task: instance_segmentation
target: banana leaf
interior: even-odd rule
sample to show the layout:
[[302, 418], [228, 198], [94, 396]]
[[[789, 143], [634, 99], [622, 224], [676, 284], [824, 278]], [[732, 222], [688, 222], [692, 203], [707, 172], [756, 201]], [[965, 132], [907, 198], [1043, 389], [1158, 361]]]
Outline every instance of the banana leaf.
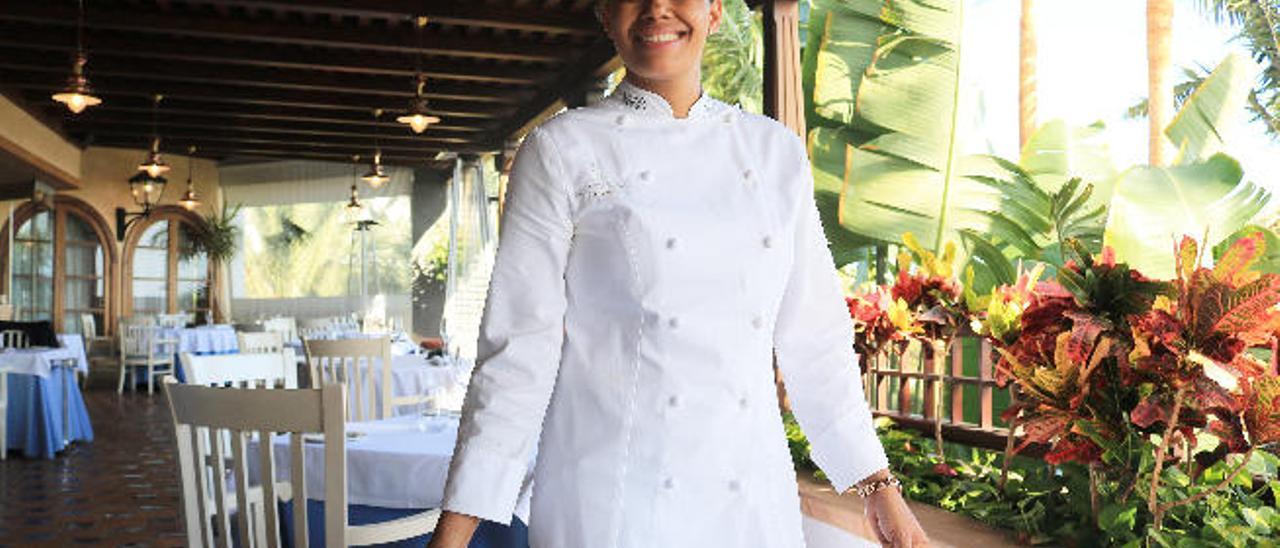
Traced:
[[1252, 79], [1246, 60], [1233, 52], [1225, 58], [1186, 100], [1176, 116], [1165, 129], [1165, 134], [1179, 150], [1175, 164], [1189, 164], [1203, 161], [1215, 154], [1224, 150], [1224, 131], [1231, 126], [1237, 117], [1244, 113]]
[[1174, 275], [1175, 243], [1186, 234], [1205, 241], [1205, 245], [1212, 246], [1243, 227], [1260, 211], [1270, 196], [1268, 191], [1244, 180], [1239, 162], [1221, 152], [1200, 163], [1167, 167], [1137, 166], [1121, 175], [1113, 196], [1103, 243], [1113, 248], [1118, 259], [1152, 278], [1171, 279]]
[[1109, 148], [1100, 137], [1106, 127], [1100, 122], [1081, 127], [1070, 127], [1063, 119], [1054, 119], [1040, 126], [1030, 137], [1022, 150], [1018, 165], [1033, 177], [1039, 187], [1049, 193], [1055, 193], [1069, 180], [1077, 178], [1095, 187], [1089, 204], [1105, 205], [1109, 202], [1115, 179], [1118, 172], [1111, 158]]
[[811, 17], [804, 67], [810, 148], [827, 154], [814, 162], [815, 179], [820, 171], [830, 184], [841, 180], [839, 195], [819, 202], [827, 218], [834, 217], [842, 228], [874, 241], [897, 242], [903, 233], [914, 232], [924, 247], [939, 250], [946, 241], [958, 241], [960, 228], [984, 232], [991, 226], [986, 212], [994, 211], [1001, 201], [995, 190], [981, 181], [966, 176], [966, 168], [983, 160], [960, 157], [956, 123], [960, 58], [961, 3], [954, 0], [916, 0], [888, 2], [880, 0], [816, 0]]

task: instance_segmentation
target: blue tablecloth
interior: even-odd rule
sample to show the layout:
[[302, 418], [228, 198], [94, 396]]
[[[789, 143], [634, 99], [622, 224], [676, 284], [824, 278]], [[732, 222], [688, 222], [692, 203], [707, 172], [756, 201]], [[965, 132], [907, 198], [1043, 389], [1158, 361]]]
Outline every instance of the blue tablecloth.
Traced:
[[[511, 526], [505, 526], [492, 522], [482, 520], [470, 543], [468, 548], [528, 548], [528, 528], [517, 518], [513, 517]], [[350, 525], [360, 525], [387, 521], [415, 514], [423, 510], [391, 509], [360, 505], [349, 505], [348, 510], [348, 519]], [[324, 546], [324, 501], [308, 500], [308, 531], [310, 546]], [[292, 501], [281, 503], [281, 526], [286, 546], [291, 546], [293, 537], [292, 508]], [[430, 534], [398, 542], [376, 545], [383, 547], [422, 548], [430, 538]]]
[[70, 430], [65, 437], [67, 441], [93, 441], [93, 432], [88, 413], [73, 370], [63, 367], [53, 368], [50, 377], [8, 373], [8, 404], [6, 429], [8, 449], [20, 451], [28, 458], [41, 457], [51, 459], [65, 447], [63, 421], [63, 394], [65, 389], [69, 397], [69, 422]]

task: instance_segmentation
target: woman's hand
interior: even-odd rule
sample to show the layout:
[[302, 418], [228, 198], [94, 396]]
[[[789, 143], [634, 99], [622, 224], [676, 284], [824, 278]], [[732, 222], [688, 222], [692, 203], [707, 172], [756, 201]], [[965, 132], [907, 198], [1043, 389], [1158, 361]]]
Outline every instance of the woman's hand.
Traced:
[[464, 548], [469, 545], [471, 538], [479, 524], [479, 519], [475, 517], [444, 510], [426, 548]]
[[917, 548], [929, 546], [929, 541], [925, 533], [908, 507], [898, 488], [888, 487], [871, 494], [864, 500], [866, 516], [880, 543], [884, 546], [896, 548]]

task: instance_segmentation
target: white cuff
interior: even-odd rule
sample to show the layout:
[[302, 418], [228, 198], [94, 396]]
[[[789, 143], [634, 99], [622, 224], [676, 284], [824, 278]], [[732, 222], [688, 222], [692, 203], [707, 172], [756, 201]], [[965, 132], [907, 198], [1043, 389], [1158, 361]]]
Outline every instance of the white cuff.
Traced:
[[856, 483], [881, 469], [888, 468], [887, 457], [875, 431], [874, 422], [869, 413], [851, 413], [843, 416], [818, 435], [809, 437], [812, 459], [825, 473], [838, 493], [843, 493]]
[[478, 446], [459, 446], [451, 462], [442, 505], [443, 509], [510, 526], [529, 462], [512, 460]]

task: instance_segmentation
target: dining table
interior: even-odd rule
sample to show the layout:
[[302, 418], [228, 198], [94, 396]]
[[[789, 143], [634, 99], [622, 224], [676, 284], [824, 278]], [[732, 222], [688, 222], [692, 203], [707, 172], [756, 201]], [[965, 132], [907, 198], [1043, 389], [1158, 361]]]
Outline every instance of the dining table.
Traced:
[[[197, 355], [232, 354], [239, 351], [238, 337], [232, 325], [226, 324], [214, 324], [189, 327], [156, 327], [158, 338], [176, 341], [176, 349], [173, 363], [178, 365], [181, 353], [189, 353]], [[185, 382], [185, 376], [181, 367], [175, 367], [175, 376], [181, 382]]]
[[[374, 421], [348, 423], [346, 445], [349, 523], [356, 525], [392, 520], [440, 507], [457, 433], [458, 413], [445, 411], [428, 415], [402, 416]], [[475, 548], [528, 548], [526, 520], [530, 503], [533, 460], [532, 455], [524, 488], [509, 526], [482, 521], [469, 547]], [[323, 546], [324, 451], [325, 441], [321, 438], [304, 438], [305, 479], [309, 498], [307, 504], [309, 539], [313, 546]], [[276, 480], [285, 481], [292, 477], [288, 435], [274, 436]], [[282, 503], [281, 525], [284, 539], [292, 539], [292, 503]], [[383, 546], [423, 546], [431, 537], [427, 535]], [[259, 481], [255, 460], [250, 460], [251, 482]], [[250, 455], [257, 449], [251, 445]]]
[[7, 449], [19, 451], [24, 457], [51, 459], [73, 442], [91, 442], [94, 436], [91, 421], [77, 380], [79, 374], [87, 374], [88, 366], [82, 336], [70, 333], [57, 335], [58, 347], [7, 348], [0, 351], [0, 389], [5, 400], [4, 411], [5, 426], [4, 431]]

